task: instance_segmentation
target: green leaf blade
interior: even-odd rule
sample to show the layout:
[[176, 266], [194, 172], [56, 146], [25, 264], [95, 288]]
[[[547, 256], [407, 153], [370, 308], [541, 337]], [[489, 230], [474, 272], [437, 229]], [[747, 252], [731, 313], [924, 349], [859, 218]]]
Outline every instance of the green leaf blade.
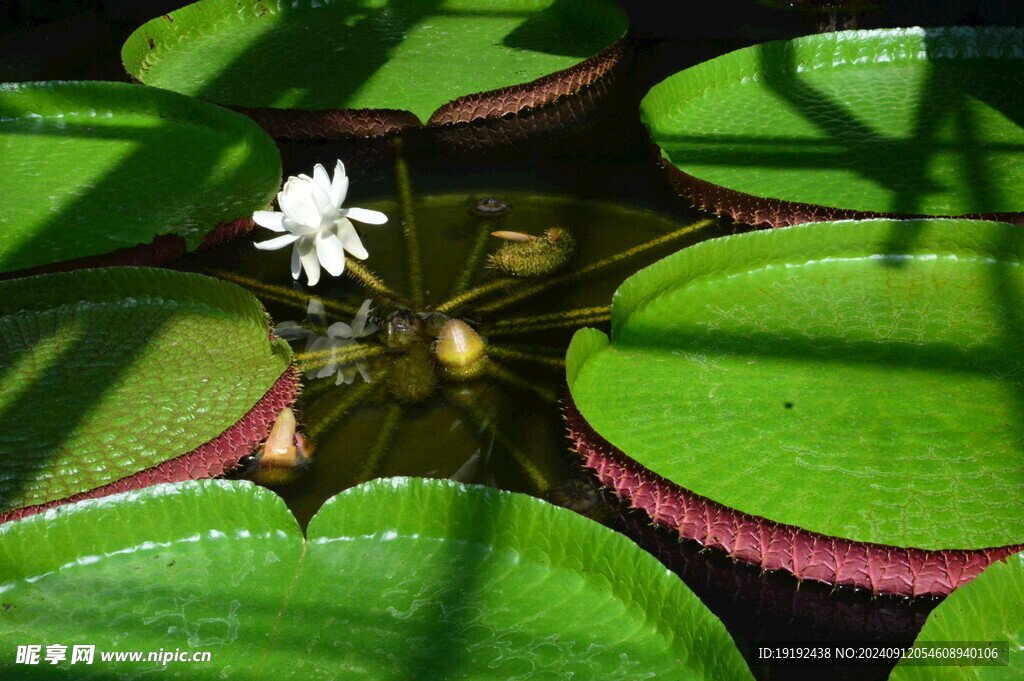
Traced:
[[1, 435], [0, 488], [4, 511], [59, 500], [127, 477], [199, 448], [239, 422], [272, 388], [289, 366], [291, 352], [284, 340], [270, 341], [266, 316], [257, 300], [234, 285], [195, 275], [139, 268], [111, 268], [32, 277], [0, 283], [0, 338], [4, 339], [0, 356], [0, 412], [13, 424]]
[[723, 209], [748, 222], [759, 212], [780, 212], [770, 222], [792, 224], [791, 214], [820, 209], [821, 216], [840, 210], [871, 214], [953, 216], [1015, 214], [1024, 210], [1021, 169], [1015, 160], [1024, 141], [1019, 82], [1024, 65], [1020, 57], [1024, 34], [1020, 29], [954, 27], [852, 31], [811, 36], [745, 48], [679, 72], [653, 88], [642, 103], [642, 117], [665, 160], [698, 182], [728, 190]]
[[[899, 662], [890, 677], [891, 681], [991, 681], [1024, 678], [1024, 553], [1018, 553], [988, 567], [985, 571], [971, 582], [959, 588], [931, 613], [915, 642], [915, 648], [926, 648], [929, 643], [944, 642], [956, 647], [959, 642], [1008, 642], [1009, 664], [994, 666], [983, 665], [967, 666], [944, 664], [911, 664]], [[922, 657], [917, 663], [928, 660]]]
[[[531, 498], [445, 481], [395, 478], [368, 483], [333, 498], [308, 528], [311, 548], [281, 626], [285, 651], [272, 651], [266, 668], [296, 678], [336, 664], [353, 678], [522, 679], [571, 674], [589, 678], [630, 679], [666, 675], [676, 678], [749, 678], [749, 673], [721, 623], [670, 573], [624, 538], [573, 514]], [[296, 660], [283, 653], [303, 640], [323, 652]], [[330, 598], [327, 586], [334, 579], [349, 585], [349, 597], [340, 603]], [[306, 623], [312, 612], [321, 613], [322, 625], [313, 630]]]
[[0, 661], [0, 671], [25, 679], [82, 678], [85, 671], [113, 674], [112, 678], [133, 678], [165, 669], [161, 661], [100, 662], [99, 651], [209, 651], [210, 663], [187, 663], [190, 679], [250, 678], [272, 637], [274, 620], [283, 605], [302, 553], [302, 536], [294, 519], [277, 495], [250, 484], [212, 480], [154, 487], [72, 505], [0, 526], [0, 642], [13, 652], [18, 645], [67, 644], [69, 660], [72, 645], [96, 645], [97, 655], [92, 666], [65, 661], [57, 665], [15, 665], [13, 654]]
[[1020, 235], [1011, 225], [947, 221], [899, 223], [870, 221], [808, 226], [725, 238], [691, 247], [640, 272], [621, 287], [614, 301], [612, 342], [608, 349], [577, 359], [573, 347], [566, 363], [577, 368], [569, 383], [577, 407], [598, 433], [643, 466], [699, 495], [754, 516], [853, 541], [926, 549], [979, 549], [1020, 543], [1024, 509], [1019, 498], [1022, 356], [1015, 330], [1021, 312]]
[[0, 86], [0, 160], [5, 171], [0, 177], [0, 194], [8, 198], [0, 213], [0, 232], [5, 236], [0, 251], [0, 272], [27, 269], [150, 243], [157, 235], [173, 235], [182, 239], [187, 250], [195, 250], [218, 224], [249, 216], [270, 202], [279, 184], [281, 175], [280, 157], [271, 139], [246, 117], [169, 92], [121, 83], [50, 82], [46, 83], [13, 83]]
[[445, 103], [465, 95], [522, 84], [573, 66], [607, 48], [624, 34], [629, 21], [616, 3], [597, 0], [569, 4], [540, 0], [445, 0], [429, 3], [351, 2], [344, 0], [315, 4], [264, 3], [251, 0], [241, 3], [206, 0], [153, 20], [139, 28], [125, 44], [121, 55], [130, 73], [147, 84], [230, 105], [321, 110], [334, 109], [398, 109], [413, 112], [423, 124]]

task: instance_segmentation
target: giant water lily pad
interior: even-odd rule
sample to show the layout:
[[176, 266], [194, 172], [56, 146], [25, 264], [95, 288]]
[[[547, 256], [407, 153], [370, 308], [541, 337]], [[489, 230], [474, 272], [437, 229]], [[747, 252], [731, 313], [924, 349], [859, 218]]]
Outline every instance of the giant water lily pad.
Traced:
[[[973, 581], [954, 592], [930, 614], [915, 643], [916, 650], [910, 651], [906, 660], [900, 662], [890, 677], [891, 681], [975, 681], [1024, 679], [1024, 553], [1018, 553], [992, 565]], [[962, 664], [955, 663], [950, 656], [956, 654]], [[1005, 651], [991, 644], [1007, 644]]]
[[1024, 88], [1024, 32], [1019, 28], [957, 28], [856, 31], [809, 36], [745, 48], [679, 72], [653, 88], [642, 102], [642, 116], [678, 190], [700, 206], [752, 224], [786, 225], [806, 221], [881, 215], [990, 216], [1014, 220], [1024, 212], [1024, 169], [1018, 161], [1024, 148]]
[[[311, 523], [306, 541], [278, 496], [244, 482], [206, 481], [168, 485], [69, 506], [60, 514], [47, 513], [0, 527], [0, 640], [8, 650], [33, 641], [95, 645], [98, 652], [131, 649], [209, 651], [211, 661], [188, 665], [190, 678], [229, 679], [254, 677], [320, 679], [520, 679], [580, 677], [610, 679], [678, 678], [727, 680], [752, 678], [725, 628], [679, 580], [626, 538], [573, 513], [526, 496], [444, 481], [399, 478], [374, 481], [345, 492], [328, 503]], [[116, 679], [159, 668], [159, 663], [97, 663]], [[20, 679], [51, 673], [46, 667], [17, 666]], [[74, 671], [74, 665], [63, 661], [60, 671]]]
[[111, 268], [44, 275], [0, 282], [0, 413], [7, 424], [0, 436], [0, 519], [18, 517], [70, 499], [106, 494], [164, 481], [216, 475], [236, 462], [266, 436], [270, 422], [294, 397], [298, 382], [289, 367], [291, 352], [284, 340], [271, 340], [266, 314], [258, 301], [237, 286], [202, 276], [141, 268]]
[[289, 137], [381, 134], [401, 128], [493, 118], [544, 104], [592, 85], [616, 64], [629, 19], [613, 0], [560, 1], [556, 0], [447, 0], [416, 2], [390, 0], [303, 2], [204, 0], [144, 24], [126, 41], [122, 54], [127, 71], [141, 82], [247, 110], [276, 134]]
[[1019, 228], [1001, 223], [950, 220], [872, 221], [809, 225], [726, 237], [692, 246], [634, 275], [617, 290], [612, 307], [612, 339], [592, 329], [576, 333], [567, 356], [569, 384], [579, 415], [573, 428], [585, 454], [606, 482], [682, 533], [767, 568], [785, 568], [803, 577], [897, 593], [944, 593], [977, 574], [990, 560], [1006, 552], [986, 549], [1024, 543], [1024, 439], [1024, 343], [1024, 279], [1019, 266], [1024, 240]]
[[206, 243], [219, 241], [252, 227], [251, 212], [269, 204], [281, 180], [281, 161], [272, 139], [244, 116], [170, 92], [119, 83], [89, 82], [51, 82], [0, 84], [0, 273], [42, 267], [70, 260], [129, 262], [157, 264]]

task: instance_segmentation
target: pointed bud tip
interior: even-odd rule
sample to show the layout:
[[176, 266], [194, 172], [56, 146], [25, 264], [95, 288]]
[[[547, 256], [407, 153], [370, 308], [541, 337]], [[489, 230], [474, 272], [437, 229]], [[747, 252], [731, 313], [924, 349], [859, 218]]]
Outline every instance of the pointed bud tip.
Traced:
[[439, 334], [435, 348], [435, 355], [440, 362], [451, 367], [467, 367], [478, 361], [484, 353], [485, 343], [482, 337], [471, 327], [461, 320], [451, 319], [444, 326]]

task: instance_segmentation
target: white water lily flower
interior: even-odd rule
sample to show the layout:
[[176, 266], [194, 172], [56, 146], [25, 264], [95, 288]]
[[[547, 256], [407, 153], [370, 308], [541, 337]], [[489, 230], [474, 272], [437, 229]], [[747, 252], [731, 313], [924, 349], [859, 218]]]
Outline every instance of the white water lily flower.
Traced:
[[343, 163], [338, 160], [332, 180], [323, 165], [316, 164], [312, 177], [302, 175], [289, 177], [276, 198], [281, 211], [255, 211], [252, 219], [260, 226], [286, 235], [254, 244], [258, 249], [275, 250], [294, 243], [291, 264], [292, 277], [298, 280], [301, 270], [305, 270], [311, 287], [319, 282], [321, 266], [334, 276], [342, 275], [345, 265], [345, 251], [359, 259], [366, 259], [368, 255], [351, 220], [369, 224], [385, 224], [388, 218], [381, 212], [360, 208], [340, 208], [346, 197], [349, 183]]
[[283, 322], [275, 327], [275, 334], [288, 340], [306, 339], [305, 352], [310, 353], [324, 351], [328, 362], [305, 371], [308, 379], [325, 378], [337, 373], [336, 385], [353, 383], [357, 371], [366, 383], [371, 382], [371, 376], [364, 360], [357, 360], [340, 364], [335, 357], [336, 351], [348, 347], [358, 345], [358, 339], [368, 336], [377, 331], [379, 327], [368, 320], [372, 301], [368, 299], [364, 301], [350, 324], [337, 322], [326, 328], [326, 335], [322, 335], [315, 330], [326, 327], [324, 307], [319, 300], [313, 299], [308, 303], [306, 323], [308, 328], [291, 321]]

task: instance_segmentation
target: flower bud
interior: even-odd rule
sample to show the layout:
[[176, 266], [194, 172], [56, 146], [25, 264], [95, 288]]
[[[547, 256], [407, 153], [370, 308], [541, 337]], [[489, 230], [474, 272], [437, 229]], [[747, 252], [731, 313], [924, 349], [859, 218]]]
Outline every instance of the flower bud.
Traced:
[[457, 378], [470, 378], [479, 374], [482, 369], [486, 345], [483, 338], [465, 322], [457, 319], [451, 319], [445, 324], [440, 333], [434, 348], [435, 355], [448, 374]]
[[423, 402], [430, 398], [437, 386], [437, 377], [426, 345], [412, 345], [394, 361], [388, 383], [389, 392], [400, 402], [406, 404], [414, 404]]
[[297, 475], [298, 470], [309, 465], [312, 454], [312, 447], [296, 431], [296, 419], [292, 408], [285, 408], [279, 414], [259, 455], [259, 467], [254, 476], [256, 482], [269, 486], [285, 484], [292, 481]]
[[537, 277], [551, 274], [566, 265], [575, 251], [575, 241], [567, 231], [561, 228], [555, 227], [547, 230], [541, 238], [514, 232], [495, 232], [494, 235], [507, 241], [489, 259], [490, 266], [510, 276]]

